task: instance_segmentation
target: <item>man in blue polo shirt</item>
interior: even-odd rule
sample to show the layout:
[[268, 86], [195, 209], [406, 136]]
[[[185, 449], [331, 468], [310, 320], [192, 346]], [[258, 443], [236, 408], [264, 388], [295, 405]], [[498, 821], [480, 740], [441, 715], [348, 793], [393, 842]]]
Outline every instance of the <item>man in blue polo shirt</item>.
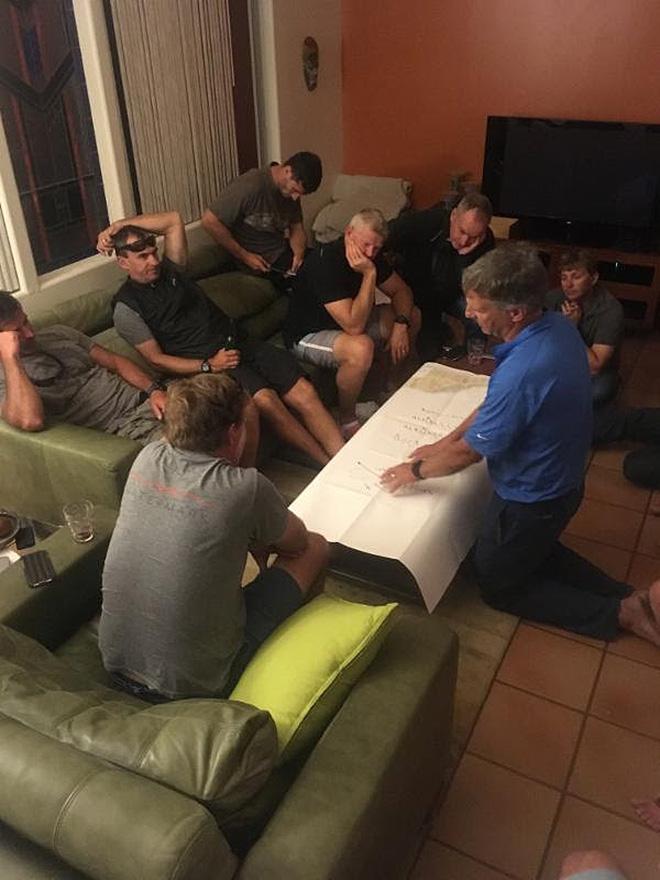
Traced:
[[421, 479], [444, 476], [462, 470], [485, 457], [495, 490], [472, 554], [483, 599], [494, 607], [527, 618], [609, 641], [625, 628], [660, 646], [660, 581], [653, 584], [648, 591], [633, 592], [630, 586], [614, 580], [557, 540], [582, 500], [584, 467], [591, 440], [592, 422], [591, 382], [584, 345], [575, 327], [556, 313], [542, 313], [547, 276], [534, 250], [517, 244], [496, 249], [480, 258], [462, 274], [467, 304], [466, 316], [475, 319], [483, 332], [503, 340], [494, 350], [497, 365], [483, 404], [454, 431], [436, 443], [416, 449], [409, 461], [386, 470], [381, 480], [390, 492]]

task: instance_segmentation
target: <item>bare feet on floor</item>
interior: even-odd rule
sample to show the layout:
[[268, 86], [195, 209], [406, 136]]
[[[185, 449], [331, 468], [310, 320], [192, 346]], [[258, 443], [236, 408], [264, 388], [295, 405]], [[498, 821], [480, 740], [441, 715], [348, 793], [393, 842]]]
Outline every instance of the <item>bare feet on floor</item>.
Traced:
[[632, 800], [631, 802], [636, 813], [646, 824], [654, 830], [660, 832], [660, 795], [654, 799], [648, 799]]
[[619, 622], [622, 628], [660, 647], [660, 581], [655, 581], [647, 591], [638, 591], [625, 598], [621, 603], [619, 615]]

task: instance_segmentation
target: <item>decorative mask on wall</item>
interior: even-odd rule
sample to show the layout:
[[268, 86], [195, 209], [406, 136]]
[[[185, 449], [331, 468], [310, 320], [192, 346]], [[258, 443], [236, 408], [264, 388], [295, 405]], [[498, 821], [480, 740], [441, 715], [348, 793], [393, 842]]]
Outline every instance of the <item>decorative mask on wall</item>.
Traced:
[[311, 37], [306, 37], [303, 42], [302, 54], [304, 79], [308, 90], [313, 92], [316, 88], [318, 83], [319, 61], [319, 48], [315, 39]]

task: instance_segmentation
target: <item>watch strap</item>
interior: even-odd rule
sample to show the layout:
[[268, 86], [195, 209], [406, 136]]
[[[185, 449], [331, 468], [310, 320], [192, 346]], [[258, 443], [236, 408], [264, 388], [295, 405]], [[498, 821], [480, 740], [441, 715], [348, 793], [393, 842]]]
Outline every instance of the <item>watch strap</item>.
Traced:
[[424, 478], [421, 473], [421, 468], [423, 461], [422, 459], [417, 459], [412, 463], [411, 468], [412, 473], [416, 480], [420, 480]]

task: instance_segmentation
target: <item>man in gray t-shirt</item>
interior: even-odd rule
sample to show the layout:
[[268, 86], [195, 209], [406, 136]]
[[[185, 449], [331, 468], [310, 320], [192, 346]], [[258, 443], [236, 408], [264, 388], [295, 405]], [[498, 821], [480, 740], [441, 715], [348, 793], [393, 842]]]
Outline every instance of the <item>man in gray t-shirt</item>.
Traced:
[[[327, 561], [327, 544], [321, 536], [308, 533], [301, 521], [290, 512], [272, 484], [254, 469], [237, 466], [245, 439], [244, 411], [247, 396], [227, 373], [182, 379], [169, 387], [165, 439], [148, 445], [137, 457], [130, 472], [104, 567], [100, 645], [105, 666], [123, 687], [147, 699], [155, 700], [227, 694], [254, 652], [282, 620], [298, 608]], [[261, 573], [249, 586], [240, 589], [248, 549], [260, 563]], [[280, 554], [269, 568], [265, 565], [270, 551]]]
[[8, 293], [0, 293], [0, 413], [5, 421], [20, 429], [34, 431], [43, 429], [47, 417], [124, 436], [146, 443], [162, 432], [161, 424], [166, 398], [163, 387], [131, 361], [101, 347], [88, 337], [72, 328], [62, 325], [55, 325], [35, 332], [17, 300]]
[[592, 380], [593, 401], [595, 405], [600, 405], [615, 396], [618, 386], [618, 355], [624, 327], [624, 316], [622, 307], [618, 300], [600, 283], [597, 263], [586, 250], [573, 250], [561, 255], [559, 264], [561, 287], [550, 291], [546, 296], [546, 309], [561, 313], [576, 326], [585, 344]]
[[321, 183], [322, 169], [319, 157], [310, 152], [299, 152], [280, 164], [275, 163], [265, 169], [252, 169], [233, 180], [203, 214], [201, 220], [203, 226], [212, 238], [233, 257], [238, 267], [268, 276], [274, 283], [281, 282], [285, 274], [295, 275], [304, 260], [306, 245], [300, 202], [301, 196], [315, 191]]

